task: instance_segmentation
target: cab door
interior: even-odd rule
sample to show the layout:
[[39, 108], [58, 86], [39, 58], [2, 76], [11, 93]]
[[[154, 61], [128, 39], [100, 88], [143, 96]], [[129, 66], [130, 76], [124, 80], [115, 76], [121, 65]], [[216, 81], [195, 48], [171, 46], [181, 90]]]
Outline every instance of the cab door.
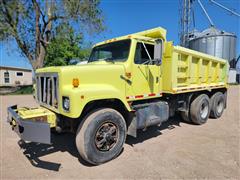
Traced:
[[149, 43], [137, 42], [136, 47], [134, 59], [132, 71], [133, 71], [132, 86], [132, 92], [135, 94], [133, 95], [141, 98], [143, 94], [143, 97], [154, 96], [158, 94], [160, 89], [160, 66], [155, 63], [156, 62], [150, 60], [153, 60], [154, 56], [154, 45]]

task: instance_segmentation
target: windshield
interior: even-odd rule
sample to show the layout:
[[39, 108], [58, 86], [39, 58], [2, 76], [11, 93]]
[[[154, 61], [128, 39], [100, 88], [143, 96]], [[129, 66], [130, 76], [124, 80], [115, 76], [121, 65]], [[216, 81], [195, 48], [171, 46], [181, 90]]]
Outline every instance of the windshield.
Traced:
[[130, 46], [131, 41], [129, 38], [128, 40], [124, 40], [110, 43], [94, 47], [92, 51], [91, 55], [88, 62], [101, 61], [99, 60], [114, 61], [125, 61], [128, 57]]

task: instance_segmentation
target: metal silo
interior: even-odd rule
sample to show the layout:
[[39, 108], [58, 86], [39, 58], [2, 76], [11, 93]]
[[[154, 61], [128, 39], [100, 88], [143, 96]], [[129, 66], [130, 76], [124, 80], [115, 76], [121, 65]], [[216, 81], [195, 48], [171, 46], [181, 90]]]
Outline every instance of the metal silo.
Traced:
[[198, 51], [205, 53], [228, 60], [229, 62], [236, 59], [236, 42], [237, 38], [234, 34], [223, 31], [221, 31], [215, 28], [211, 27], [201, 32], [196, 31], [188, 35], [189, 41], [189, 48]]

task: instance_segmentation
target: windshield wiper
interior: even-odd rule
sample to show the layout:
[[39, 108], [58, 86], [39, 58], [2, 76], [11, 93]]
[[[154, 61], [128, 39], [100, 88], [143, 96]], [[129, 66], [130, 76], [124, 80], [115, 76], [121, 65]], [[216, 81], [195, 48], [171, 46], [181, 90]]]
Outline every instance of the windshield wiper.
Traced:
[[114, 62], [114, 59], [112, 58], [104, 58], [103, 60], [107, 61], [108, 62]]
[[100, 59], [97, 59], [89, 61], [89, 62], [93, 62], [102, 61], [110, 62], [114, 63], [114, 59], [110, 58], [104, 58]]

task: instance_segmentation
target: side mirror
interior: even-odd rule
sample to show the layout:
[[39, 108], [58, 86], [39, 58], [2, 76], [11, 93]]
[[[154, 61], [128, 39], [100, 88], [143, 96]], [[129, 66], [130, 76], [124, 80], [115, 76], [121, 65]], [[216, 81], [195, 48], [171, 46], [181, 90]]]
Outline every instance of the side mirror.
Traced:
[[161, 39], [159, 39], [155, 41], [154, 50], [154, 60], [156, 63], [156, 65], [161, 65], [162, 63], [163, 46], [163, 40]]

